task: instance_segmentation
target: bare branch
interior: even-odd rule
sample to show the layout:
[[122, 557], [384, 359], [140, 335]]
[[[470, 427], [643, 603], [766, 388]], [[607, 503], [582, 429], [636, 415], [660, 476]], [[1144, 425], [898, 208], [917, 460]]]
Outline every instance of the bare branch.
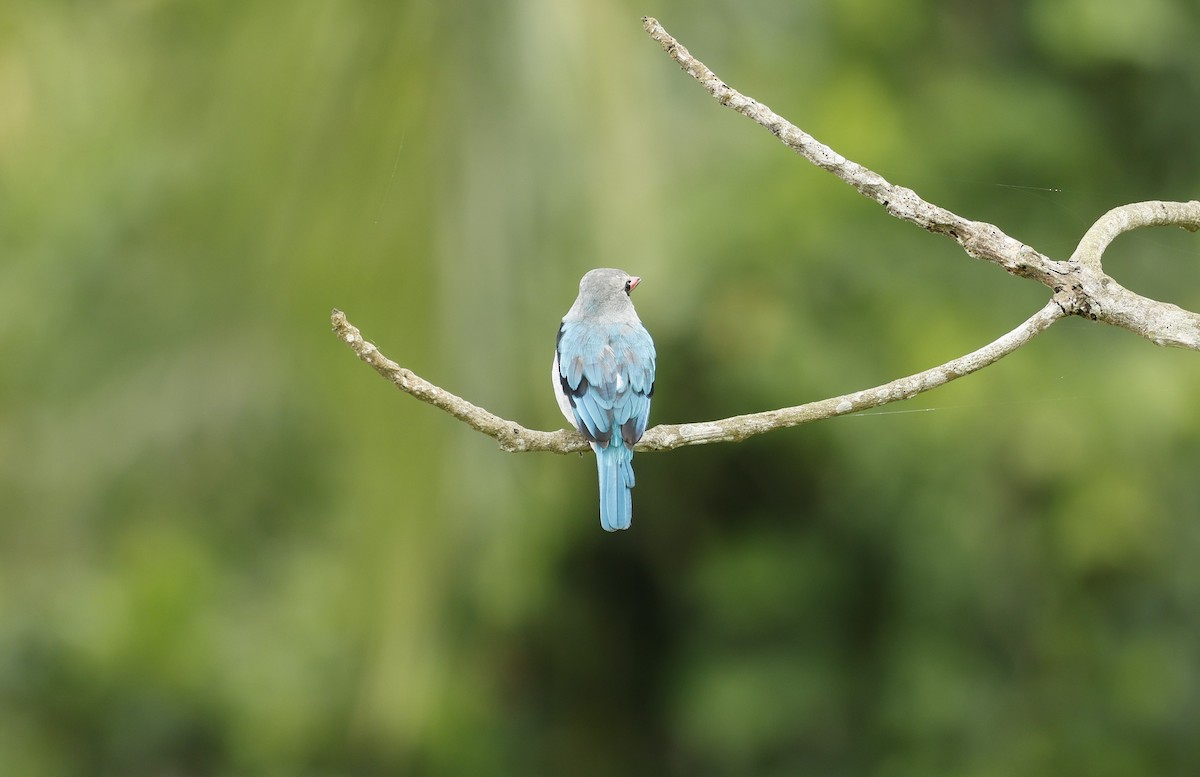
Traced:
[[[1020, 347], [1066, 314], [1064, 308], [1053, 299], [1020, 326], [984, 347], [939, 366], [868, 389], [798, 406], [700, 423], [658, 425], [648, 430], [635, 448], [639, 451], [664, 451], [686, 446], [720, 442], [736, 442], [766, 432], [867, 409], [911, 398], [989, 365]], [[365, 361], [400, 389], [453, 415], [477, 430], [497, 440], [502, 450], [510, 452], [543, 451], [566, 453], [586, 450], [589, 445], [583, 436], [572, 430], [552, 432], [535, 431], [499, 417], [429, 382], [387, 358], [352, 325], [341, 311], [334, 309], [331, 319], [335, 333]]]
[[984, 347], [936, 367], [871, 388], [798, 406], [734, 417], [706, 423], [675, 425], [661, 425], [647, 431], [637, 449], [668, 450], [676, 447], [714, 442], [736, 442], [761, 433], [876, 407], [898, 401], [905, 400], [986, 367], [1019, 348], [1067, 314], [1056, 301], [1051, 300], [1040, 310], [1016, 328]]
[[335, 309], [330, 316], [334, 332], [364, 361], [401, 390], [423, 401], [434, 405], [449, 413], [478, 431], [497, 440], [503, 450], [510, 452], [545, 451], [564, 453], [587, 450], [589, 445], [583, 436], [572, 430], [549, 432], [531, 430], [495, 415], [437, 386], [387, 358], [374, 344], [364, 339], [358, 329], [349, 323], [342, 311]]
[[[893, 216], [955, 239], [969, 255], [998, 264], [1012, 274], [1036, 280], [1052, 289], [1055, 295], [1044, 307], [1012, 331], [980, 349], [936, 367], [876, 387], [798, 406], [700, 423], [660, 425], [646, 431], [636, 450], [662, 451], [690, 445], [738, 441], [773, 430], [868, 409], [909, 398], [986, 367], [1016, 350], [1061, 318], [1074, 314], [1125, 328], [1156, 343], [1200, 350], [1200, 315], [1132, 293], [1103, 272], [1102, 254], [1113, 239], [1127, 230], [1156, 225], [1175, 225], [1194, 231], [1200, 228], [1200, 203], [1143, 202], [1113, 209], [1088, 230], [1069, 261], [1054, 261], [988, 223], [972, 221], [923, 200], [912, 190], [891, 184], [876, 173], [834, 152], [760, 103], [727, 86], [651, 18], [642, 19], [646, 30], [688, 74], [720, 102], [770, 130], [789, 148], [883, 206]], [[535, 431], [493, 414], [437, 386], [387, 358], [335, 309], [332, 315], [333, 330], [366, 362], [401, 390], [442, 409], [493, 439], [508, 452], [539, 451], [568, 453], [587, 450], [589, 442], [575, 430]]]
[[1160, 345], [1200, 350], [1200, 315], [1167, 303], [1149, 299], [1129, 291], [1103, 272], [1100, 256], [1111, 241], [1122, 232], [1145, 226], [1176, 225], [1195, 231], [1200, 225], [1200, 203], [1144, 202], [1116, 208], [1100, 219], [1086, 234], [1069, 262], [1056, 261], [1011, 237], [992, 224], [970, 220], [923, 200], [913, 190], [891, 184], [877, 173], [838, 154], [761, 103], [728, 86], [674, 38], [654, 18], [643, 17], [643, 27], [684, 70], [718, 101], [774, 133], [785, 145], [815, 165], [835, 175], [867, 197], [883, 205], [890, 215], [955, 239], [969, 255], [998, 264], [1012, 274], [1038, 281], [1051, 289], [1066, 312], [1124, 328]]
[[833, 174], [869, 198], [884, 206], [889, 214], [932, 232], [948, 235], [958, 242], [969, 255], [998, 264], [1012, 274], [1036, 280], [1053, 289], [1060, 281], [1060, 275], [1067, 271], [1066, 267], [1006, 234], [992, 224], [968, 220], [948, 210], [927, 202], [910, 189], [892, 184], [875, 172], [842, 156], [774, 112], [768, 107], [728, 86], [666, 31], [655, 18], [643, 17], [643, 27], [688, 74], [698, 82], [719, 102], [766, 128], [788, 147], [815, 165]]

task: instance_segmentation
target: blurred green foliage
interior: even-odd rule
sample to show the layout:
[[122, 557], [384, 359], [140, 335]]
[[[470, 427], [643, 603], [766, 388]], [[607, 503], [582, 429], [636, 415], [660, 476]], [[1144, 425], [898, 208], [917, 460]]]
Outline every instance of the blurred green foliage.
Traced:
[[[1068, 320], [1003, 362], [913, 402], [733, 444], [639, 456], [634, 529], [611, 537], [597, 526], [595, 470], [588, 457], [499, 454], [493, 442], [387, 386], [329, 334], [327, 312], [338, 306], [395, 360], [498, 413], [544, 429], [561, 425], [547, 379], [554, 329], [589, 267], [619, 265], [646, 278], [636, 301], [661, 355], [653, 422], [701, 420], [793, 404], [865, 387], [942, 362], [999, 336], [1042, 304], [1046, 290], [966, 257], [950, 242], [897, 222], [705, 95], [640, 30], [650, 12], [722, 76], [842, 152], [960, 214], [992, 222], [1059, 259], [1108, 207], [1143, 199], [1195, 199], [1200, 181], [1200, 12], [1190, 0], [966, 2], [468, 2], [9, 0], [0, 21], [0, 772], [13, 775], [792, 774], [919, 776], [1195, 774], [1200, 768], [1200, 410], [1196, 354], [1160, 350], [1123, 332]], [[1134, 289], [1198, 309], [1197, 237], [1162, 229], [1124, 236], [1108, 254], [1110, 271]]]

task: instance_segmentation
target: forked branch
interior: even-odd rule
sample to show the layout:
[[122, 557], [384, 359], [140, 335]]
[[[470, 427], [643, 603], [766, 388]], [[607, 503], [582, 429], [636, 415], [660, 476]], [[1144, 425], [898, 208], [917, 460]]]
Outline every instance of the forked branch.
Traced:
[[[969, 255], [999, 265], [1013, 275], [1036, 280], [1054, 291], [1046, 305], [1015, 329], [982, 348], [928, 370], [868, 389], [797, 406], [699, 423], [659, 425], [648, 430], [636, 447], [641, 451], [659, 451], [712, 442], [736, 442], [768, 431], [855, 412], [910, 398], [989, 365], [1017, 349], [1066, 315], [1077, 315], [1125, 328], [1158, 344], [1200, 350], [1200, 315], [1171, 304], [1145, 298], [1124, 288], [1104, 272], [1101, 259], [1105, 249], [1121, 233], [1144, 226], [1173, 225], [1194, 231], [1200, 228], [1200, 202], [1142, 202], [1118, 207], [1106, 214], [1090, 228], [1069, 260], [1055, 261], [987, 223], [969, 220], [920, 198], [913, 190], [892, 184], [876, 173], [843, 157], [758, 102], [730, 88], [664, 30], [655, 19], [643, 18], [644, 28], [684, 70], [720, 102], [768, 129], [792, 150], [883, 206], [890, 215], [956, 240]], [[442, 409], [495, 440], [503, 450], [569, 453], [588, 449], [586, 438], [572, 430], [536, 431], [500, 417], [441, 388], [387, 358], [351, 324], [340, 310], [332, 311], [333, 330], [362, 359], [401, 390]]]
[[1122, 287], [1102, 270], [1101, 255], [1113, 238], [1126, 231], [1147, 226], [1176, 225], [1194, 232], [1200, 225], [1200, 201], [1135, 203], [1113, 209], [1089, 229], [1070, 261], [1056, 261], [1011, 237], [992, 224], [967, 219], [926, 201], [910, 189], [892, 184], [874, 171], [847, 159], [757, 101], [728, 86], [672, 36], [652, 17], [643, 17], [643, 25], [648, 34], [716, 100], [769, 130], [785, 145], [816, 166], [827, 171], [886, 208], [888, 214], [957, 241], [970, 256], [997, 264], [1014, 275], [1035, 280], [1052, 289], [1065, 312], [1122, 327], [1158, 344], [1200, 350], [1200, 315], [1166, 303], [1142, 297]]

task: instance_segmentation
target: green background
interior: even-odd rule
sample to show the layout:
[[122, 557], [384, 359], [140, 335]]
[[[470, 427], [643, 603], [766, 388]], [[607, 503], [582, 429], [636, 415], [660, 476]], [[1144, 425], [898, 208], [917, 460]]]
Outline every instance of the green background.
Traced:
[[[0, 18], [0, 762], [10, 775], [1177, 775], [1200, 771], [1200, 411], [1197, 354], [1160, 349], [1125, 332], [1071, 318], [997, 365], [913, 401], [730, 444], [638, 455], [634, 528], [616, 536], [600, 531], [591, 457], [499, 453], [494, 442], [382, 381], [329, 332], [329, 309], [338, 307], [392, 358], [447, 389], [535, 429], [562, 426], [548, 379], [555, 329], [587, 268], [617, 265], [645, 278], [634, 299], [660, 353], [652, 423], [697, 421], [801, 403], [874, 385], [949, 360], [1004, 333], [1045, 303], [1046, 289], [965, 256], [953, 242], [897, 221], [706, 95], [642, 32], [640, 16], [651, 13], [720, 76], [849, 157], [967, 217], [989, 221], [1059, 260], [1107, 208], [1141, 199], [1196, 199], [1200, 185], [1200, 11], [1191, 0], [1026, 0], [1022, 2], [771, 1], [265, 2], [7, 0]], [[1162, 228], [1120, 237], [1105, 266], [1133, 290], [1200, 309], [1200, 237]]]

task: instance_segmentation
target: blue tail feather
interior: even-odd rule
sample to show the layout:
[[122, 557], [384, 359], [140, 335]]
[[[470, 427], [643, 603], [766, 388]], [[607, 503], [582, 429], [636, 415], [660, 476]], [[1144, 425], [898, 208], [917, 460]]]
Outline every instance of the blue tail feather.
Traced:
[[627, 529], [631, 526], [632, 512], [632, 499], [631, 492], [634, 482], [631, 462], [633, 454], [632, 450], [626, 446], [618, 435], [614, 435], [607, 447], [593, 446], [596, 453], [599, 478], [600, 518], [602, 526], [607, 532]]

